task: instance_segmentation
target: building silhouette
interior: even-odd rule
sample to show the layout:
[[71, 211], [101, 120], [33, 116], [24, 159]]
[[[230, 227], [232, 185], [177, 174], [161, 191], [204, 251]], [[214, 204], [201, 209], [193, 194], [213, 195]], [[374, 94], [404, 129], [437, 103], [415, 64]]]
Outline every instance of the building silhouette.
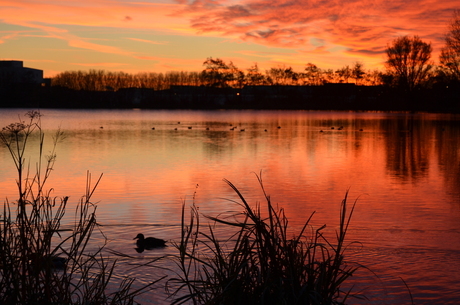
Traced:
[[44, 80], [43, 75], [43, 70], [36, 69], [24, 67], [22, 61], [8, 60], [10, 61], [2, 60], [0, 63], [0, 86], [17, 85], [22, 85], [43, 84]]
[[43, 70], [24, 67], [23, 62], [15, 60], [0, 60], [0, 107], [38, 107], [40, 104], [40, 99], [45, 85], [49, 85], [49, 81], [45, 82], [43, 75]]

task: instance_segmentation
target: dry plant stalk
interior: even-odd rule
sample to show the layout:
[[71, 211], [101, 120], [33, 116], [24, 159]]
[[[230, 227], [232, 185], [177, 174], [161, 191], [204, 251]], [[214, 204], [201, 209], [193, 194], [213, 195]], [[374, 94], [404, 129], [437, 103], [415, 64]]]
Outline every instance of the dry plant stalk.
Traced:
[[[136, 290], [130, 289], [134, 279], [128, 278], [122, 281], [118, 290], [110, 293], [107, 288], [112, 276], [116, 262], [109, 263], [102, 253], [105, 244], [91, 253], [88, 248], [92, 234], [99, 229], [96, 219], [96, 206], [91, 203], [91, 198], [102, 177], [102, 174], [93, 185], [90, 173], [87, 174], [86, 194], [82, 197], [76, 207], [73, 224], [71, 230], [63, 230], [60, 226], [67, 209], [68, 197], [58, 198], [51, 196], [51, 190], [45, 190], [45, 184], [51, 173], [56, 159], [55, 148], [64, 135], [59, 129], [53, 138], [53, 148], [49, 155], [44, 155], [44, 134], [40, 122], [41, 115], [37, 110], [26, 113], [27, 122], [20, 119], [18, 123], [13, 123], [3, 128], [0, 133], [0, 143], [8, 149], [16, 168], [18, 197], [17, 201], [5, 201], [1, 212], [0, 225], [0, 304], [133, 304], [135, 296], [147, 290], [153, 283]], [[38, 136], [38, 158], [35, 173], [31, 175], [30, 164], [26, 163], [26, 150], [28, 141], [34, 136]]]
[[347, 212], [347, 193], [343, 200], [340, 213], [340, 224], [336, 239], [333, 244], [327, 240], [322, 233], [325, 225], [308, 233], [313, 212], [298, 235], [288, 238], [289, 224], [283, 209], [274, 207], [264, 189], [260, 174], [258, 179], [266, 201], [266, 217], [262, 216], [261, 208], [259, 204], [253, 209], [236, 186], [226, 179], [225, 181], [237, 194], [239, 201], [233, 201], [242, 207], [242, 221], [229, 221], [220, 217], [204, 216], [209, 220], [236, 230], [235, 234], [223, 242], [216, 237], [214, 226], [201, 227], [198, 209], [192, 205], [189, 223], [185, 222], [185, 203], [182, 212], [182, 239], [175, 245], [179, 252], [176, 262], [179, 268], [178, 276], [168, 281], [170, 296], [173, 300], [173, 304], [281, 304], [344, 304], [348, 297], [352, 295], [350, 291], [342, 291], [341, 286], [357, 269], [357, 265], [351, 265], [344, 261], [346, 234], [356, 202], [352, 205], [351, 212]]

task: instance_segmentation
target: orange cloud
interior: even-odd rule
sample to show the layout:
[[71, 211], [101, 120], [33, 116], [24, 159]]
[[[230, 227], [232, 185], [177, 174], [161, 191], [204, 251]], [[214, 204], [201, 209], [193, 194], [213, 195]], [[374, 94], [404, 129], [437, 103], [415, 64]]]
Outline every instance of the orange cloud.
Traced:
[[[190, 64], [194, 56], [194, 65], [198, 70], [202, 60], [208, 56], [221, 57], [232, 60], [236, 63], [250, 63], [258, 59], [262, 60], [261, 67], [265, 64], [296, 64], [302, 62], [313, 62], [321, 68], [347, 64], [360, 60], [375, 66], [382, 65], [386, 45], [397, 37], [403, 35], [417, 35], [434, 45], [434, 59], [444, 43], [443, 37], [454, 8], [458, 7], [458, 0], [433, 1], [429, 0], [363, 0], [359, 1], [289, 0], [153, 0], [158, 2], [94, 0], [90, 2], [70, 0], [3, 0], [0, 8], [1, 24], [15, 25], [17, 29], [0, 33], [0, 44], [7, 45], [11, 41], [27, 37], [64, 41], [69, 48], [65, 51], [80, 49], [125, 57], [132, 65], [126, 69], [144, 69], [142, 60], [158, 61], [154, 67], [179, 68], [181, 55]], [[213, 46], [206, 39], [220, 40], [220, 46]], [[62, 44], [55, 47], [50, 45], [50, 49], [63, 50]], [[182, 41], [194, 38], [196, 43]], [[122, 62], [121, 58], [114, 58], [114, 62]], [[74, 58], [66, 62], [81, 61]], [[139, 43], [127, 43], [128, 39]], [[61, 57], [61, 53], [49, 58]], [[154, 49], [148, 45], [159, 45]], [[171, 48], [169, 54], [165, 46]]]
[[168, 44], [168, 42], [157, 41], [153, 41], [145, 39], [133, 38], [125, 38], [127, 39], [135, 41], [147, 43], [151, 44], [164, 45]]
[[5, 41], [10, 39], [14, 39], [18, 34], [17, 32], [13, 32], [15, 33], [10, 33], [6, 35], [0, 37], [0, 44], [3, 43], [5, 43]]
[[170, 15], [173, 11], [179, 8], [179, 4], [156, 3], [142, 2], [117, 2], [102, 0], [94, 0], [90, 2], [84, 2], [69, 0], [56, 1], [20, 0], [14, 1], [6, 0], [2, 2], [1, 14], [4, 23], [19, 24], [25, 22], [34, 27], [40, 24], [51, 24], [58, 28], [61, 25], [93, 26], [98, 26], [141, 29], [160, 29], [169, 30], [171, 25], [175, 25], [186, 22]]
[[59, 38], [65, 39], [68, 42], [69, 46], [96, 51], [103, 53], [117, 54], [122, 55], [126, 55], [128, 56], [133, 54], [130, 52], [125, 51], [117, 47], [109, 46], [98, 44], [92, 43], [73, 35], [63, 35]]
[[[84, 49], [100, 53], [114, 54], [129, 57], [132, 61], [136, 55], [141, 56], [142, 50], [136, 50], [130, 45], [121, 43], [121, 37], [107, 39], [102, 34], [94, 35], [88, 35], [95, 27], [108, 29], [113, 28], [132, 31], [141, 30], [160, 30], [171, 33], [175, 29], [185, 28], [186, 21], [168, 15], [180, 5], [176, 4], [137, 2], [115, 2], [103, 0], [96, 0], [89, 2], [84, 2], [64, 0], [57, 2], [53, 1], [23, 0], [4, 0], [0, 9], [1, 23], [13, 25], [25, 28], [27, 30], [13, 32], [0, 38], [0, 43], [4, 43], [7, 39], [30, 37], [31, 33], [38, 37], [45, 37], [65, 41], [70, 48]], [[152, 44], [167, 44], [165, 42], [136, 38], [129, 39]], [[110, 33], [110, 29], [103, 32]]]
[[[313, 53], [319, 51], [327, 51], [339, 46], [347, 50], [351, 54], [356, 54], [372, 56], [376, 54], [382, 54], [388, 42], [398, 36], [405, 35], [418, 35], [424, 39], [432, 42], [435, 47], [439, 47], [443, 42], [443, 33], [447, 30], [446, 26], [454, 8], [458, 6], [457, 0], [450, 0], [435, 2], [429, 0], [389, 1], [377, 0], [347, 1], [343, 0], [335, 1], [307, 0], [292, 1], [288, 0], [251, 0], [241, 2], [236, 5], [231, 1], [210, 2], [206, 1], [195, 1], [188, 5], [187, 9], [182, 11], [183, 16], [189, 17], [192, 27], [204, 33], [209, 32], [219, 32], [225, 35], [236, 35], [244, 40], [276, 47], [283, 47], [308, 50]], [[312, 45], [311, 38], [320, 38], [324, 41], [324, 45]]]
[[94, 66], [101, 67], [117, 67], [127, 65], [126, 63], [73, 63], [71, 64], [79, 66], [94, 67]]

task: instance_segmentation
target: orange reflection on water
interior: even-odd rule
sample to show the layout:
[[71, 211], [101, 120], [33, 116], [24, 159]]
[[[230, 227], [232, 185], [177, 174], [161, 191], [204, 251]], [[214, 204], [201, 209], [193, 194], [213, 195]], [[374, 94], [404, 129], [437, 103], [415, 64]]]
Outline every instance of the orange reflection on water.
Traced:
[[[349, 240], [362, 242], [362, 259], [379, 269], [399, 268], [400, 275], [405, 277], [418, 269], [411, 264], [419, 260], [436, 265], [438, 269], [425, 271], [429, 278], [446, 277], [459, 281], [458, 275], [450, 271], [448, 264], [460, 265], [458, 257], [452, 261], [452, 251], [460, 251], [460, 151], [459, 147], [460, 129], [458, 117], [449, 115], [321, 112], [199, 111], [110, 111], [50, 111], [44, 117], [61, 123], [69, 137], [57, 147], [58, 159], [49, 183], [58, 196], [70, 195], [75, 201], [84, 194], [87, 169], [93, 173], [93, 182], [100, 173], [105, 174], [92, 199], [98, 203], [98, 223], [131, 226], [138, 230], [150, 230], [156, 234], [163, 232], [171, 238], [178, 238], [182, 203], [189, 205], [194, 201], [203, 213], [211, 215], [227, 215], [241, 211], [240, 207], [229, 200], [239, 200], [222, 178], [233, 182], [251, 204], [264, 203], [263, 195], [254, 173], [261, 173], [265, 189], [273, 202], [284, 208], [294, 232], [315, 211], [312, 224], [316, 227], [327, 223], [326, 233], [332, 236], [338, 224], [341, 201], [349, 189], [349, 203], [357, 202], [349, 233]], [[14, 180], [7, 154], [2, 149], [0, 159], [9, 168], [0, 173], [0, 192], [13, 196]], [[430, 283], [445, 294], [451, 293], [444, 282]], [[426, 285], [421, 274], [414, 283], [416, 287]], [[118, 234], [114, 227], [107, 226], [105, 234]], [[425, 257], [428, 251], [435, 251], [436, 256]], [[168, 232], [163, 226], [174, 226]], [[438, 259], [446, 259], [444, 266]]]

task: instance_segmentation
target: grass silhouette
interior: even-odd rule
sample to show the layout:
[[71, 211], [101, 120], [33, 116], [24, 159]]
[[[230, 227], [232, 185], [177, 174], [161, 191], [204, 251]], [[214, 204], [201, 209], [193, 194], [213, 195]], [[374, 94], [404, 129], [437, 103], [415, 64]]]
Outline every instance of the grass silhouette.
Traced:
[[[90, 251], [88, 247], [92, 234], [99, 229], [96, 219], [96, 206], [91, 202], [91, 198], [102, 177], [102, 174], [93, 185], [88, 172], [86, 191], [77, 204], [71, 229], [63, 230], [61, 226], [63, 218], [67, 211], [68, 197], [58, 198], [51, 196], [51, 190], [46, 189], [46, 183], [52, 171], [56, 157], [55, 148], [64, 135], [59, 129], [53, 137], [53, 148], [49, 155], [43, 155], [45, 136], [41, 128], [40, 113], [36, 111], [30, 111], [25, 114], [26, 121], [20, 120], [5, 127], [0, 131], [0, 143], [7, 148], [16, 168], [18, 197], [16, 201], [5, 200], [0, 219], [0, 304], [133, 304], [136, 296], [148, 290], [156, 281], [138, 289], [133, 289], [134, 278], [126, 278], [121, 281], [119, 288], [114, 291], [107, 288], [115, 268], [116, 261], [109, 263], [103, 252], [106, 243], [95, 250]], [[35, 173], [31, 174], [26, 154], [29, 140], [34, 136], [38, 137], [38, 159]]]
[[[265, 198], [265, 213], [260, 204], [252, 208], [237, 187], [229, 181], [225, 180], [238, 196], [239, 201], [234, 201], [243, 209], [238, 220], [231, 220], [221, 217], [204, 216], [215, 224], [201, 225], [197, 207], [192, 204], [190, 218], [186, 221], [184, 203], [182, 211], [182, 233], [180, 241], [175, 244], [179, 252], [176, 262], [179, 270], [177, 276], [168, 280], [173, 304], [344, 304], [351, 295], [351, 290], [343, 291], [340, 286], [359, 268], [354, 264], [349, 264], [344, 260], [345, 250], [345, 239], [356, 202], [348, 212], [347, 193], [342, 202], [340, 213], [340, 224], [333, 244], [322, 233], [325, 226], [313, 230], [310, 223], [314, 213], [307, 219], [299, 233], [290, 238], [289, 223], [283, 209], [274, 206], [264, 189], [261, 176], [257, 176]], [[234, 228], [235, 232], [229, 239], [222, 241], [218, 239], [215, 225], [225, 225], [227, 230]]]

